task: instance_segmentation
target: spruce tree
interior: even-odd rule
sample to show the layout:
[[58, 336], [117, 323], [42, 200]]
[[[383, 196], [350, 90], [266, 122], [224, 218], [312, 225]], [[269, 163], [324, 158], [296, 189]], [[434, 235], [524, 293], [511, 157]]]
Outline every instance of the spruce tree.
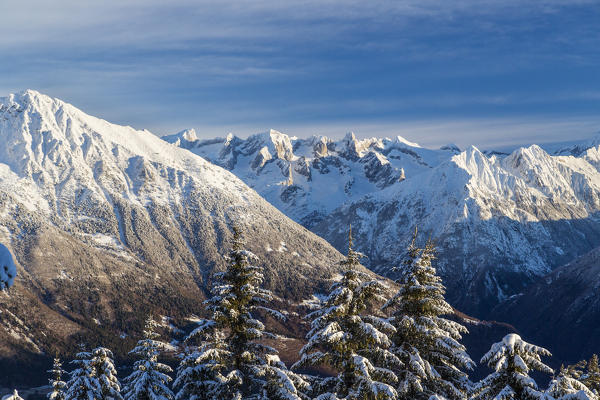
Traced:
[[383, 310], [392, 310], [392, 315], [389, 321], [395, 327], [395, 333], [391, 336], [393, 354], [401, 360], [401, 368], [395, 370], [399, 380], [397, 387], [400, 399], [425, 399], [438, 395], [450, 399], [460, 399], [464, 397], [469, 387], [468, 375], [463, 370], [473, 368], [474, 364], [461, 343], [462, 335], [469, 331], [460, 323], [441, 317], [453, 313], [453, 308], [444, 300], [445, 289], [432, 264], [435, 248], [430, 240], [423, 249], [416, 247], [417, 230], [407, 251], [407, 256], [401, 267], [395, 269], [399, 274], [397, 281], [400, 288], [396, 294], [383, 306]]
[[547, 395], [556, 400], [576, 400], [580, 399], [593, 400], [597, 400], [597, 396], [580, 380], [583, 374], [582, 370], [587, 362], [582, 361], [577, 364], [566, 367], [562, 366], [558, 375], [553, 379], [552, 379], [546, 392]]
[[63, 380], [63, 376], [67, 373], [62, 369], [62, 364], [59, 358], [54, 358], [53, 368], [47, 372], [51, 373], [52, 375], [51, 379], [49, 379], [50, 386], [52, 391], [48, 393], [47, 398], [50, 400], [66, 400], [66, 392], [65, 392], [67, 385]]
[[492, 399], [505, 400], [512, 399], [516, 400], [545, 399], [549, 398], [543, 392], [539, 391], [536, 382], [529, 375], [530, 371], [535, 370], [547, 373], [553, 373], [552, 369], [541, 361], [541, 356], [551, 356], [550, 352], [543, 348], [525, 342], [516, 334], [507, 334], [501, 342], [493, 344], [491, 348], [481, 359], [481, 363], [485, 363], [495, 371], [473, 386], [472, 399], [483, 400]]
[[174, 386], [178, 389], [176, 400], [223, 399], [266, 399], [268, 389], [271, 393], [269, 399], [300, 399], [301, 397], [294, 382], [303, 382], [301, 377], [287, 370], [283, 364], [272, 365], [268, 361], [277, 354], [276, 349], [259, 342], [265, 338], [274, 338], [275, 336], [265, 331], [264, 324], [255, 317], [256, 312], [262, 311], [280, 319], [285, 319], [282, 314], [267, 307], [267, 303], [272, 300], [271, 292], [260, 287], [263, 281], [262, 268], [255, 265], [257, 257], [249, 251], [245, 250], [239, 229], [234, 228], [234, 243], [226, 259], [228, 263], [226, 270], [215, 275], [216, 282], [212, 289], [212, 296], [205, 302], [211, 314], [211, 319], [202, 321], [199, 325], [186, 339], [187, 344], [197, 339], [201, 341], [200, 347], [187, 353], [180, 364]]
[[169, 382], [173, 379], [167, 375], [173, 370], [168, 366], [157, 361], [162, 349], [166, 348], [167, 344], [158, 340], [160, 336], [155, 330], [158, 325], [150, 315], [146, 321], [142, 339], [138, 341], [137, 346], [129, 353], [136, 355], [138, 359], [134, 365], [133, 371], [128, 377], [124, 379], [123, 396], [124, 400], [170, 400], [174, 398], [174, 394], [169, 387]]
[[381, 282], [374, 280], [366, 273], [360, 270], [360, 259], [363, 255], [353, 249], [352, 236], [350, 231], [347, 258], [341, 262], [343, 273], [341, 280], [332, 284], [329, 296], [323, 306], [307, 315], [312, 320], [311, 329], [307, 336], [308, 342], [300, 351], [301, 358], [292, 368], [299, 368], [313, 366], [327, 366], [337, 371], [337, 376], [324, 379], [317, 389], [320, 399], [395, 399], [397, 394], [393, 386], [397, 383], [397, 379], [391, 369], [398, 366], [400, 362], [388, 349], [391, 344], [387, 334], [393, 333], [394, 329], [385, 319], [366, 313], [367, 308], [377, 301], [385, 301], [383, 295], [386, 288]]
[[102, 398], [102, 392], [99, 381], [96, 376], [95, 369], [92, 363], [92, 353], [85, 351], [81, 351], [76, 354], [76, 359], [71, 362], [76, 367], [70, 374], [70, 379], [67, 383], [67, 387], [66, 398], [70, 400], [97, 400]]
[[117, 376], [117, 372], [113, 360], [113, 354], [109, 349], [102, 347], [98, 347], [92, 351], [92, 355], [91, 364], [100, 388], [100, 400], [123, 400], [120, 391], [120, 385]]
[[586, 372], [583, 377], [583, 381], [585, 385], [593, 391], [596, 395], [600, 396], [600, 369], [598, 357], [595, 353], [591, 358], [587, 364]]

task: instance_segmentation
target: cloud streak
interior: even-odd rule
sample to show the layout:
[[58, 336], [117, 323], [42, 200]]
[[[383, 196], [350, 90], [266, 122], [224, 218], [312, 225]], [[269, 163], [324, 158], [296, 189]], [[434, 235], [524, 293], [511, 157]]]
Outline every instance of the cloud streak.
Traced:
[[368, 126], [401, 124], [407, 120], [475, 120], [483, 118], [512, 121], [524, 118], [592, 118], [600, 107], [597, 44], [600, 39], [600, 8], [595, 1], [571, 0], [543, 0], [528, 2], [513, 0], [411, 0], [397, 1], [315, 0], [288, 2], [270, 0], [240, 1], [142, 0], [90, 2], [63, 0], [52, 2], [36, 0], [25, 2], [0, 2], [0, 75], [5, 93], [31, 87], [61, 98], [112, 121], [150, 128], [165, 133], [178, 129], [184, 123], [194, 127], [207, 126], [217, 130], [233, 127], [257, 127], [336, 126], [340, 132], [350, 125]]

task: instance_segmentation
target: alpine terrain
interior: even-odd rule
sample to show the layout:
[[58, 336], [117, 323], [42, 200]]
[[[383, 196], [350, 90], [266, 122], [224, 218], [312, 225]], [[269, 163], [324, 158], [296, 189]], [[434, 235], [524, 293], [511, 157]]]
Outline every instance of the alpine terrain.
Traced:
[[450, 144], [436, 150], [424, 148], [403, 138], [358, 140], [352, 133], [338, 141], [325, 137], [298, 139], [273, 130], [244, 139], [232, 135], [212, 140], [200, 140], [192, 129], [163, 139], [189, 150], [231, 171], [287, 215], [327, 240], [340, 250], [345, 247], [347, 226], [352, 223], [358, 249], [369, 257], [363, 263], [378, 273], [390, 276], [392, 267], [399, 264], [415, 227], [435, 241], [439, 250], [437, 266], [447, 286], [450, 302], [460, 309], [482, 318], [488, 317], [492, 307], [523, 290], [529, 284], [549, 272], [600, 245], [600, 139], [596, 138], [588, 142], [546, 146], [532, 145], [509, 152], [482, 151], [472, 146], [464, 150]]
[[84, 337], [91, 346], [103, 339], [120, 355], [130, 346], [129, 331], [138, 331], [148, 312], [182, 319], [201, 309], [212, 273], [225, 267], [222, 255], [230, 246], [233, 226], [237, 226], [249, 249], [259, 257], [265, 269], [265, 285], [281, 298], [284, 309], [328, 286], [341, 255], [325, 241], [289, 219], [231, 173], [189, 152], [167, 143], [151, 133], [117, 125], [90, 116], [68, 104], [30, 90], [0, 99], [0, 239], [14, 254], [18, 270], [17, 278], [8, 296], [0, 292], [0, 369], [10, 384], [12, 375], [27, 380], [27, 372], [43, 368], [13, 369], [26, 358], [32, 366], [36, 355], [73, 352], [77, 341]]

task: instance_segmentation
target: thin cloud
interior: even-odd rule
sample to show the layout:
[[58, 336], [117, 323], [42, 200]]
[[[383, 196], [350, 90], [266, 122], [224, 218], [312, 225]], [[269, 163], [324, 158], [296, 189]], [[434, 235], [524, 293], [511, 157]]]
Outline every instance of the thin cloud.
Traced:
[[[268, 0], [226, 1], [139, 0], [86, 3], [72, 0], [0, 3], [0, 75], [3, 79], [4, 94], [30, 87], [59, 97], [109, 120], [167, 133], [186, 125], [192, 127], [213, 127], [217, 133], [235, 126], [246, 132], [263, 127], [331, 126], [342, 132], [355, 126], [386, 126], [378, 131], [392, 135], [394, 124], [408, 120], [464, 120], [484, 118], [508, 118], [514, 121], [531, 116], [547, 115], [554, 119], [587, 118], [598, 110], [600, 88], [597, 77], [600, 57], [595, 49], [600, 33], [596, 20], [600, 13], [595, 1], [446, 0], [365, 1], [351, 0], [310, 0], [291, 2]], [[502, 134], [491, 127], [489, 135]]]

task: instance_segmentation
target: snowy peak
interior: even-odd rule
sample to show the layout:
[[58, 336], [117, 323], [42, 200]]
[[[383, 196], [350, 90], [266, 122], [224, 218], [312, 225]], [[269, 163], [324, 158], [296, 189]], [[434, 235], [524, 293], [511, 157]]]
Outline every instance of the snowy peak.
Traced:
[[399, 135], [394, 138], [394, 142], [398, 144], [403, 144], [407, 146], [412, 147], [420, 148], [422, 147], [418, 144], [414, 142], [412, 142], [408, 140], [403, 137]]
[[196, 131], [193, 129], [185, 129], [173, 135], [164, 136], [163, 139], [171, 143], [175, 143], [178, 146], [185, 148], [189, 148], [194, 143], [198, 141], [198, 137]]
[[[245, 142], [243, 149], [243, 154], [248, 155], [258, 153], [266, 160], [269, 160], [275, 158], [290, 161], [292, 161], [294, 157], [292, 144], [289, 136], [275, 130], [269, 130], [269, 131], [250, 136]], [[263, 166], [264, 162], [260, 165]]]
[[[114, 338], [131, 328], [123, 325], [137, 318], [140, 309], [168, 313], [176, 318], [186, 317], [185, 312], [201, 309], [208, 276], [224, 266], [223, 254], [232, 243], [232, 224], [240, 227], [248, 250], [257, 255], [264, 269], [265, 285], [283, 299], [296, 302], [309, 297], [335, 274], [341, 255], [326, 242], [286, 217], [233, 174], [180, 147], [184, 140], [194, 145], [199, 141], [192, 131], [178, 133], [179, 146], [172, 145], [149, 132], [113, 124], [91, 116], [66, 103], [31, 91], [0, 98], [0, 237], [14, 253], [18, 272], [13, 289], [28, 307], [0, 302], [0, 342], [10, 344], [16, 353], [25, 349], [47, 353], [49, 342], [64, 352], [80, 334], [103, 332]], [[211, 142], [215, 148], [234, 147], [241, 142], [232, 137]], [[12, 325], [19, 323], [19, 335], [12, 335]], [[5, 281], [13, 278], [0, 276]]]
[[228, 169], [262, 194], [266, 199], [288, 215], [308, 226], [316, 222], [320, 217], [346, 201], [389, 186], [404, 179], [407, 173], [417, 174], [440, 162], [439, 155], [434, 151], [420, 148], [403, 139], [386, 140], [374, 138], [360, 140], [351, 132], [338, 142], [324, 136], [314, 136], [304, 139], [292, 138], [278, 131], [272, 130], [243, 139], [233, 136], [227, 138], [203, 141], [197, 140], [193, 145], [186, 145], [173, 136], [163, 138], [178, 146], [184, 147], [216, 164]]

